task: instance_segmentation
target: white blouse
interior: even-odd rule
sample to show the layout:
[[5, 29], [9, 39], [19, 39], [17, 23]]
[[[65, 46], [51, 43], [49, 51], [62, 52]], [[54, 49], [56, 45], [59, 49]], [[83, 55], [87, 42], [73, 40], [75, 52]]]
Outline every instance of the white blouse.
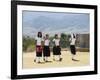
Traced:
[[59, 44], [60, 40], [61, 39], [53, 39], [53, 42], [55, 42], [55, 45], [57, 46], [61, 45]]
[[45, 46], [49, 46], [50, 41], [51, 40], [47, 39], [45, 41], [44, 39], [44, 44]]
[[41, 42], [44, 40], [42, 38], [38, 37], [36, 37], [35, 41], [36, 39], [36, 45], [41, 45]]
[[70, 38], [70, 42], [71, 40], [70, 45], [75, 45], [76, 39], [74, 38]]

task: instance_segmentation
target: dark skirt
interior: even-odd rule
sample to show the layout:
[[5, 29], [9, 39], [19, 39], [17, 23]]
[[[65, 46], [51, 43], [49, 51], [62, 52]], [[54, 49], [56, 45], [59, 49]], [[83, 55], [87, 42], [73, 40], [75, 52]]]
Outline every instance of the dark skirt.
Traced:
[[76, 55], [76, 50], [75, 45], [70, 45], [70, 49], [72, 54], [75, 55]]
[[46, 57], [50, 57], [50, 50], [49, 46], [44, 46], [43, 51], [43, 56]]
[[54, 46], [53, 49], [53, 55], [61, 55], [61, 50], [60, 46]]
[[36, 56], [38, 57], [42, 57], [42, 46], [36, 46]]

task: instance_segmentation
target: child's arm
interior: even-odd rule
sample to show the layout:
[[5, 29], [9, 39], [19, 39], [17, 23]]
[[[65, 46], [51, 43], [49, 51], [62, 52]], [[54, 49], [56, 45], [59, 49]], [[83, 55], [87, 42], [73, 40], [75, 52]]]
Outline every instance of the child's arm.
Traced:
[[69, 41], [71, 41], [71, 38], [69, 38]]
[[44, 46], [44, 40], [42, 38], [41, 45], [43, 49]]
[[35, 36], [35, 46], [37, 42], [37, 38]]

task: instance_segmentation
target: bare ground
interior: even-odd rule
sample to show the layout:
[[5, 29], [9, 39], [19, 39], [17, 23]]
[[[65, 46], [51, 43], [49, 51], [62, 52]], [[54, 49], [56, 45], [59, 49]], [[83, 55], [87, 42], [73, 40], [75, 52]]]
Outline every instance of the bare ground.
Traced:
[[35, 56], [35, 52], [23, 53], [23, 68], [25, 69], [40, 68], [46, 68], [50, 67], [48, 68], [57, 67], [70, 67], [81, 66], [85, 66], [89, 65], [90, 61], [90, 57], [89, 52], [77, 52], [76, 59], [80, 60], [78, 61], [72, 61], [71, 59], [71, 55], [70, 51], [64, 51], [60, 52], [62, 53], [62, 58], [63, 58], [61, 62], [57, 61], [53, 61], [52, 51], [51, 53], [51, 57], [49, 59], [50, 62], [44, 62], [41, 58], [42, 63], [38, 64], [40, 63], [35, 63], [34, 60]]

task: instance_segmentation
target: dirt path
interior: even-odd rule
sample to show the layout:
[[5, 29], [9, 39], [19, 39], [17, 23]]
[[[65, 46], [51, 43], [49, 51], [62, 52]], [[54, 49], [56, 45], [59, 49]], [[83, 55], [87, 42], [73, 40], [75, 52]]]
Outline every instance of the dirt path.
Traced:
[[53, 67], [70, 67], [68, 66], [72, 67], [79, 66], [84, 66], [89, 65], [90, 61], [89, 52], [77, 52], [76, 58], [80, 60], [81, 61], [76, 62], [71, 60], [71, 55], [70, 51], [62, 51], [62, 56], [63, 60], [61, 62], [57, 61], [53, 61], [53, 58], [51, 54], [51, 57], [48, 59], [52, 62], [46, 62], [45, 64], [42, 59], [42, 61], [43, 63], [39, 64], [34, 62], [35, 54], [35, 52], [25, 53], [23, 53], [23, 68], [31, 69], [32, 68], [46, 68], [50, 67], [48, 68]]

